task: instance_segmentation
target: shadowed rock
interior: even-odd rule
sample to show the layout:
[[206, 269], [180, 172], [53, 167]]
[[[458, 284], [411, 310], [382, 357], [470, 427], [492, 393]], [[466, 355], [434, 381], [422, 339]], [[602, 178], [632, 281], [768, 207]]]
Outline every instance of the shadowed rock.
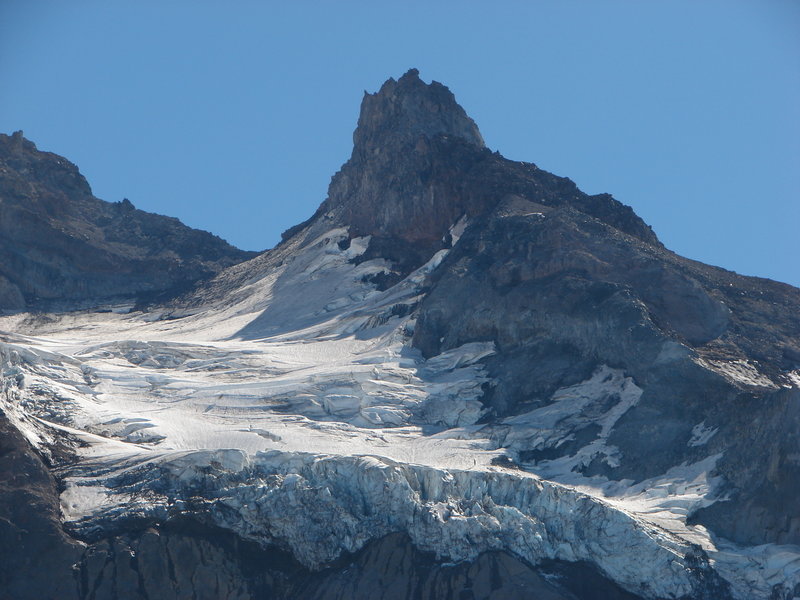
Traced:
[[17, 132], [11, 136], [0, 134], [0, 309], [66, 309], [96, 305], [106, 300], [154, 298], [182, 292], [198, 280], [211, 277], [222, 269], [256, 255], [235, 248], [210, 233], [189, 228], [176, 219], [138, 210], [127, 199], [117, 203], [108, 203], [94, 197], [88, 184], [75, 165], [55, 154], [39, 151], [33, 143]]

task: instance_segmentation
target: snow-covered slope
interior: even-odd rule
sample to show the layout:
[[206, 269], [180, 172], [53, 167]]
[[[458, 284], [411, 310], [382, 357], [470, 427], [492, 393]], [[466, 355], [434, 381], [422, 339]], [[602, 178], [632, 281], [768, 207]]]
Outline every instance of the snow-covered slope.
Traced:
[[[714, 538], [701, 526], [686, 525], [692, 509], [720, 500], [715, 494], [714, 459], [671, 469], [660, 476], [635, 484], [579, 475], [572, 467], [602, 451], [613, 461], [614, 449], [604, 446], [618, 419], [638, 401], [642, 391], [622, 371], [602, 366], [587, 381], [557, 391], [547, 406], [515, 416], [483, 424], [482, 387], [491, 383], [480, 361], [496, 352], [493, 343], [469, 343], [426, 359], [409, 344], [414, 327], [413, 309], [430, 277], [449, 251], [443, 250], [397, 285], [380, 292], [364, 277], [387, 267], [381, 260], [353, 261], [369, 241], [355, 239], [343, 250], [347, 232], [336, 228], [296, 248], [280, 267], [253, 281], [238, 303], [211, 306], [181, 317], [173, 313], [72, 313], [48, 322], [24, 315], [2, 319], [3, 410], [43, 452], [57, 437], [76, 440], [77, 461], [63, 467], [62, 509], [67, 529], [86, 541], [138, 523], [156, 523], [193, 513], [244, 538], [289, 549], [304, 564], [316, 568], [391, 532], [405, 531], [419, 548], [435, 552], [443, 561], [468, 560], [487, 550], [507, 550], [534, 564], [546, 559], [590, 562], [623, 587], [645, 598], [697, 597], [729, 584], [736, 598], [768, 597], [773, 585], [791, 587], [800, 581], [800, 550], [772, 545], [746, 549]], [[506, 458], [515, 456], [516, 440], [556, 446], [593, 423], [602, 433], [567, 459], [546, 460], [522, 470]], [[714, 434], [700, 425], [694, 442], [701, 445]]]

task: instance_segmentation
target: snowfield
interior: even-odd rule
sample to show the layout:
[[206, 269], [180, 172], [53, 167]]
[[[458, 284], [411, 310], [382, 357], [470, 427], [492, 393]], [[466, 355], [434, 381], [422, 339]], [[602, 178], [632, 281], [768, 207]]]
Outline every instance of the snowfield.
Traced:
[[[448, 252], [442, 250], [420, 269], [384, 293], [376, 290], [369, 277], [389, 269], [382, 260], [350, 261], [365, 251], [369, 238], [355, 239], [344, 249], [345, 229], [335, 229], [317, 239], [285, 248], [285, 255], [222, 302], [191, 310], [82, 312], [50, 319], [21, 315], [0, 318], [0, 366], [3, 370], [1, 407], [31, 442], [46, 452], [56, 439], [74, 440], [78, 461], [61, 467], [63, 516], [67, 529], [88, 540], [138, 519], [162, 521], [178, 514], [195, 513], [245, 538], [290, 549], [301, 562], [315, 568], [390, 532], [406, 531], [417, 545], [449, 561], [468, 560], [487, 550], [508, 550], [534, 563], [548, 558], [589, 561], [625, 588], [646, 598], [691, 596], [698, 570], [711, 569], [731, 584], [738, 599], [768, 597], [774, 584], [800, 585], [800, 548], [769, 545], [745, 549], [712, 537], [703, 527], [685, 524], [691, 511], [719, 500], [711, 473], [719, 454], [694, 465], [676, 466], [659, 477], [635, 484], [581, 476], [572, 469], [599, 454], [613, 464], [616, 449], [605, 444], [618, 419], [638, 401], [642, 391], [621, 371], [602, 366], [586, 382], [557, 391], [548, 405], [488, 426], [480, 423], [482, 386], [491, 383], [480, 361], [495, 351], [491, 343], [471, 343], [426, 360], [408, 342], [424, 280]], [[570, 440], [574, 430], [597, 424], [601, 435], [572, 456], [520, 468], [498, 457], [516, 458], [516, 448], [533, 440], [545, 448]], [[704, 445], [716, 431], [698, 422], [690, 444]], [[754, 379], [747, 365], [739, 365], [729, 376]], [[452, 228], [455, 242], [466, 224], [461, 221]]]

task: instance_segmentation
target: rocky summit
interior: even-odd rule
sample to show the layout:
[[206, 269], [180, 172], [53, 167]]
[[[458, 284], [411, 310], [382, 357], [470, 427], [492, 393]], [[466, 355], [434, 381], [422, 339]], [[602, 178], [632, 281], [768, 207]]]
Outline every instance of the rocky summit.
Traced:
[[184, 293], [189, 286], [255, 254], [238, 250], [212, 234], [189, 228], [176, 219], [137, 210], [127, 198], [117, 203], [105, 202], [94, 197], [86, 180], [72, 163], [60, 156], [40, 150], [19, 131], [10, 136], [0, 134], [0, 310], [65, 310], [80, 306], [95, 307], [104, 302], [142, 301]]
[[[588, 196], [568, 180], [488, 150], [477, 127], [442, 83], [425, 83], [414, 69], [362, 100], [352, 155], [331, 181], [328, 196], [310, 219], [286, 231], [279, 246], [249, 259], [220, 240], [161, 217], [95, 200], [75, 167], [18, 136], [2, 137], [1, 225], [4, 229], [2, 294], [7, 312], [0, 320], [0, 428], [0, 598], [92, 600], [177, 598], [454, 599], [800, 599], [800, 290], [778, 282], [743, 276], [669, 252], [633, 210], [606, 194]], [[125, 298], [145, 293], [149, 301], [131, 309]]]

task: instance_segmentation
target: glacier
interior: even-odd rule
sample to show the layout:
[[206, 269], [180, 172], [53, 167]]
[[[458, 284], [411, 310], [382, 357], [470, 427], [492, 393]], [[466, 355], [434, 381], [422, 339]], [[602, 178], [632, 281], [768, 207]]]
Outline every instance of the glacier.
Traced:
[[[106, 312], [79, 311], [55, 317], [19, 314], [0, 317], [1, 408], [32, 444], [46, 454], [55, 443], [70, 443], [76, 459], [58, 465], [64, 526], [84, 541], [137, 524], [164, 522], [178, 515], [192, 515], [254, 542], [286, 548], [307, 567], [318, 568], [389, 533], [406, 532], [415, 545], [446, 561], [467, 561], [488, 550], [506, 550], [534, 564], [549, 559], [588, 561], [624, 588], [645, 598], [691, 598], [702, 581], [718, 577], [738, 599], [769, 597], [774, 586], [800, 586], [800, 548], [771, 544], [749, 547], [733, 544], [686, 520], [694, 509], [726, 500], [712, 471], [718, 456], [673, 467], [660, 476], [636, 483], [582, 475], [576, 467], [598, 456], [613, 465], [618, 451], [607, 440], [616, 423], [638, 400], [642, 390], [620, 370], [603, 364], [586, 381], [556, 391], [547, 405], [491, 423], [484, 422], [483, 389], [494, 384], [480, 362], [496, 350], [491, 342], [471, 342], [426, 359], [408, 342], [415, 325], [412, 310], [424, 293], [425, 282], [451, 250], [439, 250], [427, 263], [384, 292], [375, 287], [373, 277], [392, 268], [383, 259], [357, 260], [368, 247], [369, 237], [349, 239], [346, 228], [334, 228], [310, 240], [293, 239], [268, 257], [259, 274], [237, 280], [237, 293], [221, 302], [210, 296], [196, 306], [168, 306], [141, 313], [121, 304]], [[567, 457], [548, 459], [548, 449], [575, 442], [575, 431], [594, 426], [600, 434]], [[734, 378], [758, 382], [758, 372], [746, 364], [714, 366]], [[703, 445], [715, 434], [714, 430], [698, 422], [690, 444]], [[449, 231], [455, 245], [467, 222], [460, 218]], [[532, 439], [541, 459], [533, 461], [521, 455]]]

